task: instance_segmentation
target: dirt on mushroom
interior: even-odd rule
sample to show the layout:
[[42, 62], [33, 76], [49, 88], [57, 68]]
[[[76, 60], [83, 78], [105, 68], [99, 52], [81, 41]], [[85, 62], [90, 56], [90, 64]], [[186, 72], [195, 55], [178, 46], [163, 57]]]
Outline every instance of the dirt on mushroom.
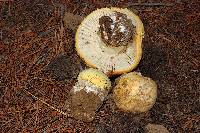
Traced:
[[133, 41], [133, 37], [135, 32], [135, 26], [133, 25], [131, 20], [127, 18], [128, 17], [124, 14], [119, 12], [116, 12], [112, 19], [111, 17], [107, 16], [103, 16], [100, 18], [99, 19], [99, 23], [100, 27], [99, 30], [101, 38], [106, 45], [116, 47], [121, 46], [127, 46], [132, 39]]
[[90, 121], [94, 120], [97, 109], [99, 108], [102, 103], [101, 99], [93, 93], [84, 91], [85, 90], [82, 90], [74, 94], [72, 94], [70, 99], [71, 99], [70, 105], [71, 111], [72, 116], [77, 119], [80, 120], [87, 122], [92, 122]]

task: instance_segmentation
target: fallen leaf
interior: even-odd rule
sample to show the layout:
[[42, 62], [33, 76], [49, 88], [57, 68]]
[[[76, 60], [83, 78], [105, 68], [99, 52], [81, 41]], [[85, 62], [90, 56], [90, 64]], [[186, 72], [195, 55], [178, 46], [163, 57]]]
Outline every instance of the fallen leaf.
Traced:
[[66, 27], [73, 30], [77, 29], [78, 25], [80, 24], [83, 19], [83, 17], [79, 15], [75, 15], [72, 13], [66, 12], [63, 21], [64, 19], [64, 23]]

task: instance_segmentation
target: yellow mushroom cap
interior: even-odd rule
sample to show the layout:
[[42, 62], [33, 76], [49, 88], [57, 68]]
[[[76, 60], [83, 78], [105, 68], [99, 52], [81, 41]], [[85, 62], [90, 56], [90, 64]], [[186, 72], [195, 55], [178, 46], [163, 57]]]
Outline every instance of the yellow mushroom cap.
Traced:
[[155, 82], [151, 79], [147, 77], [143, 77], [140, 73], [134, 72], [133, 72], [123, 75], [116, 80], [116, 85], [114, 88], [114, 100], [118, 108], [124, 111], [133, 112], [135, 113], [144, 112], [148, 111], [154, 104], [156, 100], [157, 96], [157, 86]]
[[[85, 61], [88, 66], [99, 69], [105, 73], [110, 76], [118, 74], [120, 74], [128, 72], [135, 68], [139, 63], [141, 59], [142, 53], [142, 39], [144, 35], [144, 29], [143, 24], [139, 17], [128, 9], [116, 8], [113, 7], [109, 8], [104, 8], [98, 9], [94, 11], [85, 18], [79, 26], [77, 30], [75, 39], [76, 43], [76, 50], [80, 57]], [[100, 18], [105, 15], [110, 17], [111, 19], [116, 13], [116, 12], [120, 13], [125, 14], [127, 18], [131, 20], [133, 25], [135, 26], [135, 31], [133, 39], [127, 45], [126, 51], [125, 52], [121, 52], [124, 47], [122, 47], [124, 46], [112, 48], [114, 47], [109, 47], [103, 42], [101, 37], [99, 34], [99, 18]]]
[[78, 77], [78, 81], [82, 80], [90, 82], [90, 83], [99, 88], [103, 90], [104, 89], [109, 89], [111, 87], [111, 83], [108, 77], [102, 72], [96, 69], [90, 68], [88, 69], [87, 69], [79, 73]]

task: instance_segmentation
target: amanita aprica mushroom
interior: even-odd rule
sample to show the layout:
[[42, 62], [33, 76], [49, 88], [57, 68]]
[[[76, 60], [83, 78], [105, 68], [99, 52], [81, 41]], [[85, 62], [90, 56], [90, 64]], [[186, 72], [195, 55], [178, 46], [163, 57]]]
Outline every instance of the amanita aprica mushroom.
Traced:
[[118, 108], [124, 111], [136, 113], [145, 112], [149, 110], [154, 104], [156, 100], [157, 94], [157, 86], [155, 82], [151, 79], [147, 77], [143, 77], [140, 73], [134, 72], [133, 72], [123, 75], [117, 79], [116, 80], [116, 85], [114, 88], [113, 97], [114, 95], [114, 100]]
[[81, 58], [85, 61], [88, 66], [96, 68], [102, 71], [110, 76], [124, 73], [128, 72], [135, 68], [138, 64], [141, 58], [142, 54], [142, 40], [144, 33], [143, 25], [139, 17], [129, 10], [128, 9], [114, 8], [101, 8], [103, 9], [98, 9], [94, 11], [85, 18], [80, 25], [76, 33], [76, 49]]
[[71, 95], [71, 112], [74, 118], [88, 122], [92, 121], [94, 119], [95, 113], [97, 110], [102, 104], [104, 99], [108, 94], [108, 91], [109, 93], [111, 87], [111, 83], [108, 77], [102, 72], [92, 68], [88, 69], [87, 69], [79, 73], [78, 80], [73, 88], [70, 93]]

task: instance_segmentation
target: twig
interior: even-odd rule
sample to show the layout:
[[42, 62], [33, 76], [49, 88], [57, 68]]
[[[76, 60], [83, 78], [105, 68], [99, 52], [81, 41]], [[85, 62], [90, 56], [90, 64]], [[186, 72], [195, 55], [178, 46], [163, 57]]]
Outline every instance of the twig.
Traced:
[[4, 39], [3, 38], [3, 32], [4, 31], [0, 30], [0, 40]]
[[0, 2], [11, 2], [15, 0], [13, 0], [0, 0]]
[[14, 120], [16, 118], [12, 118], [14, 119], [11, 119], [3, 123], [0, 127], [2, 127]]
[[58, 109], [44, 101], [34, 95], [28, 91], [27, 92], [24, 88], [23, 91], [27, 94], [31, 95], [33, 98], [38, 100], [52, 109], [55, 110], [61, 114], [68, 117], [72, 117], [70, 115]]
[[153, 6], [151, 7], [156, 6], [154, 7], [158, 6], [156, 7], [163, 6], [169, 6], [167, 7], [172, 6], [175, 4], [165, 3], [130, 3], [132, 4], [128, 4], [128, 6], [145, 6], [149, 7]]
[[37, 105], [35, 106], [37, 106], [36, 113], [35, 122], [35, 126], [37, 126], [38, 120], [39, 106], [38, 108], [39, 104], [37, 101]]

